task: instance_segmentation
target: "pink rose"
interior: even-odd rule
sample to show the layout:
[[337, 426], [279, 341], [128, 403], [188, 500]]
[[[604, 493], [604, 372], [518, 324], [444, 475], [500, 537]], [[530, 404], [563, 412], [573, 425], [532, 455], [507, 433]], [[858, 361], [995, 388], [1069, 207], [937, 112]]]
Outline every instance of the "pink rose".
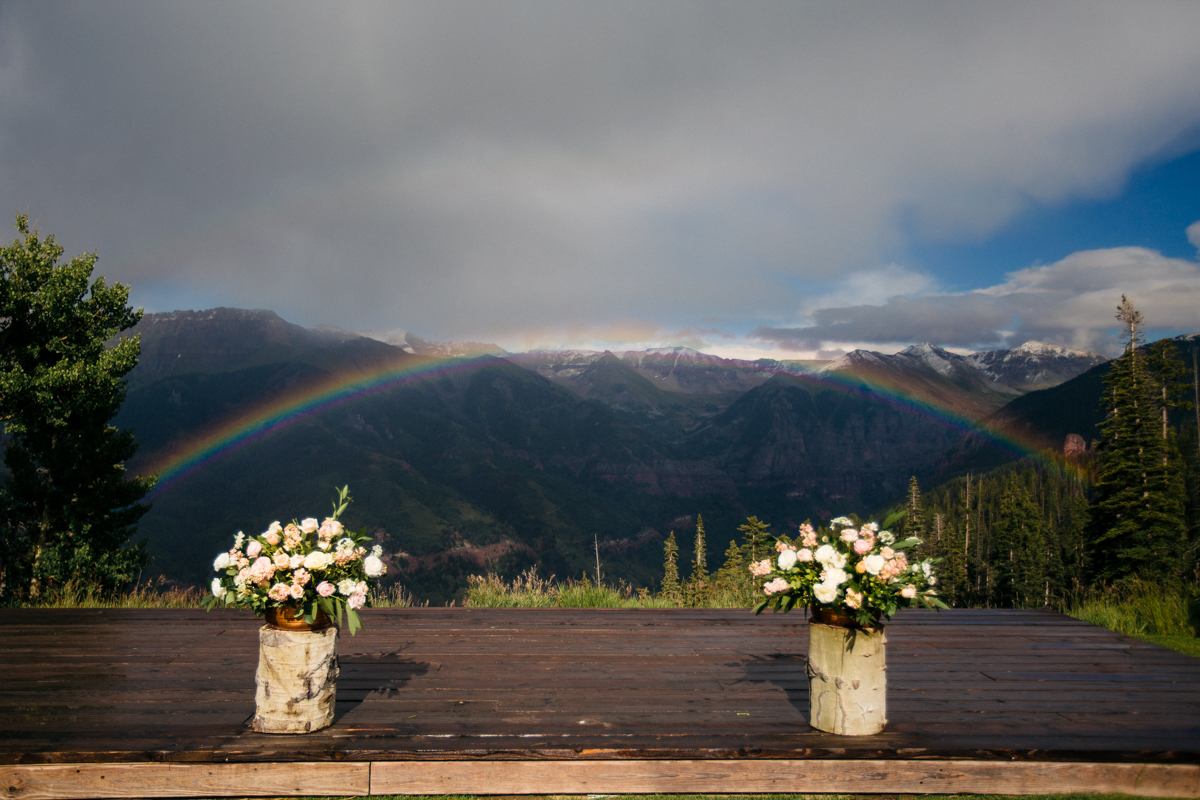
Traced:
[[316, 589], [317, 593], [322, 597], [330, 597], [336, 590], [335, 586], [327, 581], [319, 583]]
[[303, 598], [305, 590], [304, 590], [303, 586], [296, 584], [292, 584], [289, 590], [289, 593], [292, 598], [298, 600]]
[[777, 593], [788, 590], [790, 586], [787, 581], [781, 578], [777, 578], [763, 585], [763, 593], [769, 596]]
[[881, 549], [880, 554], [884, 559], [890, 559], [896, 553], [893, 549], [887, 546], [886, 546]]
[[318, 521], [314, 518], [306, 518], [301, 521], [300, 526], [301, 531], [306, 534], [310, 534], [318, 530]]
[[276, 552], [273, 561], [274, 565], [279, 569], [287, 569], [290, 565], [290, 558], [285, 552]]
[[868, 553], [871, 548], [871, 543], [864, 539], [859, 539], [853, 543], [853, 548], [856, 553], [860, 555]]
[[249, 558], [256, 558], [262, 550], [262, 545], [257, 540], [251, 539], [246, 548], [246, 553]]
[[844, 529], [841, 533], [839, 538], [845, 542], [853, 542], [859, 539], [858, 531], [854, 529]]
[[327, 542], [343, 534], [344, 529], [342, 524], [336, 520], [331, 518], [326, 518], [319, 527], [319, 539]]
[[269, 579], [274, 573], [274, 567], [270, 559], [264, 556], [260, 556], [248, 569], [249, 576], [256, 582], [260, 582]]
[[907, 599], [911, 599], [915, 597], [917, 593], [916, 587], [911, 584], [907, 584], [901, 591], [901, 596]]
[[809, 548], [805, 547], [798, 551], [798, 560], [801, 562], [811, 562], [813, 559], [813, 552]]
[[351, 594], [347, 600], [347, 605], [352, 609], [357, 610], [363, 607], [365, 603], [365, 594], [361, 592], [356, 592]]
[[280, 536], [274, 531], [269, 531], [262, 537], [272, 546], [277, 546], [280, 541]]

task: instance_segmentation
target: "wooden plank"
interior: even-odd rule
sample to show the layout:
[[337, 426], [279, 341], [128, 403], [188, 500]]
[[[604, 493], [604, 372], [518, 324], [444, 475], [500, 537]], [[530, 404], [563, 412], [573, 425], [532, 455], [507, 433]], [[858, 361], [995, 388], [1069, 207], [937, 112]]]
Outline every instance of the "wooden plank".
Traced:
[[0, 785], [6, 788], [6, 797], [22, 800], [81, 800], [89, 798], [176, 797], [367, 795], [370, 787], [370, 764], [317, 762], [277, 764], [82, 764], [35, 766], [0, 766]]
[[424, 762], [375, 762], [371, 771], [371, 794], [375, 795], [508, 794], [751, 793], [814, 793], [827, 794], [886, 793], [940, 794], [975, 793], [1020, 795], [1050, 793], [1100, 792], [1159, 797], [1194, 798], [1200, 796], [1200, 765], [1177, 765], [962, 761], [849, 761], [839, 760], [767, 761], [727, 760], [720, 761]]

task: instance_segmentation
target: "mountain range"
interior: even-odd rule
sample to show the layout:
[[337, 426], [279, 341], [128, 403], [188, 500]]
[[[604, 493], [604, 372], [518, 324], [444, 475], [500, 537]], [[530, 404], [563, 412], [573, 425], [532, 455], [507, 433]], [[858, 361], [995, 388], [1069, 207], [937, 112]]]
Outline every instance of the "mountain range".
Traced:
[[[490, 344], [431, 342], [399, 329], [361, 334], [325, 327], [305, 329], [264, 310], [215, 309], [146, 315], [132, 332], [142, 336], [142, 360], [129, 377], [129, 394], [116, 423], [133, 429], [141, 444], [130, 471], [159, 469], [191, 451], [208, 431], [230, 429], [230, 419], [266, 420], [278, 405], [294, 400], [305, 409], [265, 436], [229, 439], [231, 445], [162, 485], [139, 529], [164, 575], [190, 584], [203, 581], [212, 557], [238, 530], [259, 531], [272, 520], [321, 514], [334, 486], [349, 483], [356, 499], [345, 519], [353, 527], [366, 527], [384, 547], [393, 574], [419, 596], [440, 603], [462, 593], [466, 575], [487, 566], [509, 571], [536, 563], [560, 576], [580, 574], [601, 548], [607, 574], [650, 586], [661, 574], [661, 539], [671, 530], [689, 531], [702, 513], [715, 557], [748, 514], [767, 519], [779, 530], [847, 511], [869, 512], [902, 494], [911, 475], [927, 480], [948, 468], [947, 454], [964, 451], [971, 423], [995, 414], [1036, 387], [1103, 367], [1104, 357], [1035, 343], [966, 357], [926, 343], [892, 355], [855, 351], [830, 362], [738, 361], [679, 348], [630, 352], [544, 351], [511, 355]], [[331, 386], [371, 386], [303, 406]], [[372, 375], [424, 376], [372, 385]]]

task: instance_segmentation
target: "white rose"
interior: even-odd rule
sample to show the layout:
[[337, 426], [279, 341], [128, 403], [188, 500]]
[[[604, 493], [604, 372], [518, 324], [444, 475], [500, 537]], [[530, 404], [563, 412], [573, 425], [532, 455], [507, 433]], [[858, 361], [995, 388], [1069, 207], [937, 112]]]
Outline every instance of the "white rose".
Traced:
[[859, 537], [858, 531], [851, 528], [842, 531], [839, 538], [845, 542], [851, 542], [856, 541]]
[[787, 570], [792, 568], [797, 562], [797, 555], [796, 551], [788, 549], [781, 552], [777, 561], [778, 565], [781, 570]]
[[319, 527], [318, 521], [314, 518], [305, 518], [300, 523], [300, 527], [301, 531], [307, 534], [310, 534], [317, 531]]
[[818, 601], [825, 604], [832, 603], [837, 597], [837, 587], [823, 583], [819, 583], [813, 586], [813, 591], [814, 595]]
[[214, 578], [211, 586], [212, 594], [218, 599], [222, 599], [227, 591], [219, 578]]
[[231, 561], [229, 554], [226, 552], [221, 552], [216, 558], [213, 563], [213, 567], [215, 571], [220, 571], [228, 567]]
[[383, 571], [384, 566], [380, 558], [373, 554], [366, 557], [363, 564], [365, 573], [368, 577], [378, 577]]
[[819, 547], [814, 554], [816, 561], [822, 564], [826, 564], [833, 559], [837, 554], [835, 550], [831, 545], [826, 544]]
[[866, 571], [872, 575], [878, 575], [880, 571], [884, 566], [885, 560], [882, 555], [873, 554], [865, 557], [862, 562], [865, 567]]
[[835, 552], [834, 556], [827, 562], [827, 565], [841, 569], [846, 567], [847, 563], [847, 556], [843, 553]]
[[332, 558], [324, 552], [319, 550], [314, 550], [307, 555], [303, 560], [303, 566], [310, 571], [324, 569], [332, 562]]
[[289, 568], [293, 570], [297, 569], [304, 563], [305, 557], [299, 554], [295, 554], [290, 557], [289, 564]]
[[849, 579], [849, 575], [844, 570], [834, 567], [827, 567], [821, 574], [822, 582], [835, 586], [839, 586], [844, 583]]
[[909, 584], [904, 587], [901, 591], [901, 596], [907, 599], [915, 598], [917, 591], [915, 585]]

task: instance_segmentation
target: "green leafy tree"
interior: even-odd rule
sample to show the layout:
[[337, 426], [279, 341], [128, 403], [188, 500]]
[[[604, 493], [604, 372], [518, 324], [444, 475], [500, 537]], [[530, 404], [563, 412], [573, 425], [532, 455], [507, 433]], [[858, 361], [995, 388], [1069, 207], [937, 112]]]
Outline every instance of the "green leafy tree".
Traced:
[[1170, 459], [1170, 438], [1160, 434], [1161, 406], [1156, 382], [1144, 353], [1140, 351], [1142, 316], [1124, 295], [1116, 317], [1122, 324], [1125, 352], [1114, 361], [1106, 378], [1102, 404], [1107, 416], [1101, 425], [1102, 439], [1097, 460], [1096, 499], [1092, 509], [1089, 531], [1093, 549], [1092, 559], [1096, 580], [1121, 581], [1136, 578], [1158, 580], [1178, 572], [1179, 551], [1186, 546], [1182, 483], [1173, 476], [1177, 471]]
[[24, 215], [16, 217], [20, 238], [0, 250], [0, 414], [7, 440], [5, 459], [10, 475], [0, 491], [0, 600], [17, 601], [71, 586], [78, 590], [108, 592], [130, 582], [148, 560], [143, 546], [126, 546], [147, 506], [139, 503], [153, 485], [153, 479], [126, 477], [124, 463], [137, 449], [132, 435], [108, 424], [125, 398], [125, 376], [136, 364], [140, 349], [138, 338], [125, 338], [108, 347], [105, 343], [140, 320], [141, 311], [128, 308], [128, 286], [106, 284], [102, 277], [90, 282], [97, 255], [88, 253], [58, 265], [63, 250], [50, 235], [42, 239]]

